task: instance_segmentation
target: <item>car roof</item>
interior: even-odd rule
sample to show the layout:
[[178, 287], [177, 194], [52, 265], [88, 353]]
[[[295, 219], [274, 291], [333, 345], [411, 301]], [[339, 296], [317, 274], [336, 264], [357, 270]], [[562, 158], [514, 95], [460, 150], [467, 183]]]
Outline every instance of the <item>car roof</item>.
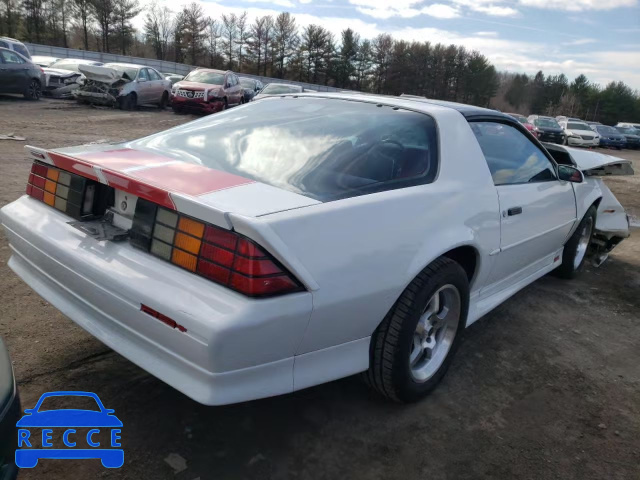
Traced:
[[[85, 63], [101, 63], [100, 61], [96, 60], [87, 59], [75, 58], [66, 58], [62, 57], [64, 58], [58, 58], [58, 61], [62, 61], [66, 62], [82, 64]], [[56, 57], [51, 57], [54, 58]]]
[[107, 62], [109, 63], [104, 64], [104, 66], [109, 65], [119, 66], [123, 67], [140, 68], [153, 68], [146, 65], [134, 64], [129, 63], [111, 62]]

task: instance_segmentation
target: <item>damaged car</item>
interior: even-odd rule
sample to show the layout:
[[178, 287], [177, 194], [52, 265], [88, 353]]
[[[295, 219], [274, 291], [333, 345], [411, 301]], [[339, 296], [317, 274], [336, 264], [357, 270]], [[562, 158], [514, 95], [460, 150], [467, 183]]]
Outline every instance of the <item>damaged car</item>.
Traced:
[[53, 63], [48, 67], [43, 68], [45, 75], [45, 87], [43, 93], [47, 96], [55, 98], [73, 98], [77, 88], [84, 83], [85, 77], [79, 70], [79, 65], [91, 65], [98, 66], [103, 64], [100, 62], [84, 59], [77, 59], [70, 58], [66, 59], [60, 59]]
[[244, 104], [244, 90], [240, 83], [238, 78], [233, 72], [203, 68], [199, 68], [189, 73], [182, 81], [174, 84], [171, 90], [171, 106], [175, 113], [190, 112], [208, 114], [219, 112], [233, 106]]
[[597, 213], [591, 242], [588, 246], [590, 255], [595, 266], [599, 266], [607, 259], [609, 254], [621, 241], [630, 236], [630, 219], [624, 208], [601, 178], [607, 176], [634, 175], [632, 161], [601, 153], [547, 143], [546, 143], [544, 145], [558, 164], [576, 167], [582, 171], [585, 179], [584, 184], [575, 185], [576, 195], [586, 195], [594, 191], [600, 192], [601, 199], [597, 206]]
[[115, 106], [123, 110], [132, 110], [141, 105], [153, 104], [163, 109], [167, 106], [171, 90], [171, 82], [167, 80], [154, 68], [141, 65], [121, 63], [109, 63], [101, 66], [83, 65], [78, 68], [87, 77], [84, 83], [76, 92], [76, 97], [79, 102]]
[[[588, 257], [589, 245], [610, 233], [608, 249], [628, 234], [628, 221], [594, 172], [629, 168], [594, 152], [565, 149], [553, 156], [517, 119], [491, 109], [434, 100], [347, 93], [295, 94], [263, 99], [133, 141], [49, 149], [26, 145], [24, 153], [33, 166], [25, 182], [25, 195], [0, 209], [0, 219], [11, 247], [10, 268], [47, 301], [108, 346], [193, 399], [207, 405], [224, 405], [293, 392], [361, 372], [372, 389], [397, 402], [415, 401], [429, 394], [444, 376], [462, 340], [464, 330], [517, 292], [551, 271], [568, 280], [579, 274]], [[619, 216], [600, 209], [618, 209]]]

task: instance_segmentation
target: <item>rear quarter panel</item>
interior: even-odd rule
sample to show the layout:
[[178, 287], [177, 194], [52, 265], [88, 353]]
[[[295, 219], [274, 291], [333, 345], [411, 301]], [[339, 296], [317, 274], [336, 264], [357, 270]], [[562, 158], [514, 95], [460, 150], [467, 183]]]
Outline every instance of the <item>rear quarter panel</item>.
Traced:
[[[491, 267], [490, 253], [499, 248], [499, 210], [497, 194], [481, 150], [466, 120], [459, 112], [449, 109], [436, 109], [434, 116], [438, 124], [440, 157], [439, 173], [435, 183], [356, 197], [268, 215], [259, 219], [280, 240], [287, 250], [282, 256], [294, 260], [311, 280], [306, 286], [313, 292], [313, 310], [308, 328], [297, 353], [302, 354], [370, 336], [405, 288], [419, 272], [440, 255], [458, 246], [471, 245], [478, 250], [478, 267], [473, 280], [472, 291], [480, 288]], [[257, 231], [266, 229], [264, 225], [257, 226], [253, 221], [231, 215], [231, 221], [239, 232], [255, 237]], [[278, 242], [266, 241], [278, 249]]]

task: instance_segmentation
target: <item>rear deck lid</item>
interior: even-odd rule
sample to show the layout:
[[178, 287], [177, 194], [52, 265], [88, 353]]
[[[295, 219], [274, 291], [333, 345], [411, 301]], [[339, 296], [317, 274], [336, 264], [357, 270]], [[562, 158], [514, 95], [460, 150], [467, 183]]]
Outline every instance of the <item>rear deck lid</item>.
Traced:
[[578, 168], [588, 175], [602, 176], [615, 175], [634, 175], [631, 161], [621, 158], [598, 152], [576, 148], [564, 147], [570, 155]]

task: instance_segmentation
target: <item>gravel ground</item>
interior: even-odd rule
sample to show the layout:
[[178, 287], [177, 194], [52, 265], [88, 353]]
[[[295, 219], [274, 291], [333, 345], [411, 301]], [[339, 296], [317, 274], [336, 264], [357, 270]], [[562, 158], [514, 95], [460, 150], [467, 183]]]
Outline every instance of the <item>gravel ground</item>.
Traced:
[[[96, 392], [123, 422], [124, 468], [106, 471], [97, 460], [72, 461], [42, 460], [35, 469], [22, 471], [21, 479], [121, 478], [130, 479], [339, 479], [466, 479], [489, 478], [564, 479], [640, 479], [640, 233], [636, 230], [599, 269], [589, 268], [575, 281], [567, 282], [546, 275], [468, 329], [447, 377], [431, 396], [416, 405], [400, 406], [388, 403], [368, 391], [357, 378], [349, 378], [289, 395], [226, 407], [203, 407], [162, 383], [88, 335], [19, 280], [5, 264], [11, 254], [4, 235], [0, 235], [0, 331], [12, 355], [24, 409], [31, 407], [43, 392], [54, 390], [82, 390]], [[21, 151], [25, 143], [44, 147], [67, 146], [95, 141], [133, 139], [195, 118], [149, 109], [128, 113], [51, 100], [28, 102], [16, 97], [0, 96], [0, 132], [27, 136], [27, 142], [0, 141], [0, 207], [23, 194], [30, 165]], [[608, 184], [631, 214], [640, 219], [640, 175], [607, 179]], [[165, 458], [185, 459], [187, 467], [177, 473]], [[634, 160], [636, 172], [640, 172], [640, 153], [624, 151], [619, 155]]]

